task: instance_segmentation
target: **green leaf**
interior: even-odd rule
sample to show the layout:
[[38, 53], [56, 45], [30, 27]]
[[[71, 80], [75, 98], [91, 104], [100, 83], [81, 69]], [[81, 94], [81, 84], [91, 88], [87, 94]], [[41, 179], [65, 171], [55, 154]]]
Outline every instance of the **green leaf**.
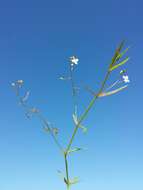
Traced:
[[69, 183], [65, 177], [64, 178], [64, 182], [68, 185], [69, 185]]
[[122, 49], [125, 43], [124, 39], [120, 44], [116, 50], [112, 59], [111, 66], [115, 64], [116, 62], [117, 56], [119, 56], [120, 52]]
[[126, 48], [122, 53], [121, 53], [116, 57], [116, 61], [117, 61], [122, 58], [129, 49], [131, 47]]
[[121, 62], [113, 66], [108, 70], [111, 71], [112, 71], [120, 66], [124, 65], [130, 58], [128, 57]]
[[125, 42], [125, 40], [122, 40], [117, 50], [119, 51], [117, 52], [120, 52], [124, 46]]
[[71, 184], [69, 185], [77, 184], [79, 182], [79, 178], [77, 177], [75, 177], [72, 181], [71, 179], [69, 183]]
[[79, 128], [81, 128], [83, 133], [86, 133], [87, 132], [87, 128], [82, 125], [79, 125]]
[[54, 127], [51, 128], [47, 126], [44, 126], [43, 128], [45, 132], [49, 132], [47, 133], [51, 132], [55, 135], [58, 135], [59, 131], [59, 129]]
[[[76, 126], [78, 125], [78, 120], [77, 115], [73, 114], [73, 120]], [[80, 124], [78, 127], [82, 129], [83, 133], [86, 133], [87, 132], [87, 128]]]
[[50, 130], [50, 128], [46, 126], [44, 126], [43, 129], [45, 132], [49, 132]]
[[88, 86], [86, 86], [86, 90], [92, 94], [94, 96], [98, 95], [93, 91], [95, 90], [93, 90]]
[[59, 170], [57, 170], [58, 173], [61, 179], [64, 179], [65, 178], [63, 172]]
[[120, 91], [126, 88], [127, 88], [128, 85], [126, 85], [124, 86], [109, 92], [103, 92], [99, 94], [99, 97], [102, 97], [112, 95], [119, 92]]
[[51, 129], [54, 135], [58, 135], [59, 131], [59, 129], [57, 128], [52, 127], [54, 128]]
[[82, 148], [75, 148], [70, 150], [69, 149], [68, 154], [82, 150]]
[[73, 120], [76, 126], [77, 124], [78, 126], [78, 120], [77, 115], [73, 114], [72, 117], [73, 115]]

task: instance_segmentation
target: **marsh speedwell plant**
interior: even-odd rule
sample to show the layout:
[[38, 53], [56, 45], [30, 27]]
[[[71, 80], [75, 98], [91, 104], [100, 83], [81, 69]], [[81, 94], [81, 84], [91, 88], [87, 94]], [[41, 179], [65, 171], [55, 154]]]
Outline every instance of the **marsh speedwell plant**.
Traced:
[[129, 57], [123, 58], [123, 57], [126, 53], [128, 51], [129, 47], [124, 49], [124, 41], [120, 43], [120, 44], [115, 51], [115, 52], [108, 67], [105, 77], [102, 82], [97, 92], [96, 92], [89, 87], [86, 87], [86, 90], [91, 94], [92, 98], [85, 110], [83, 111], [81, 115], [77, 114], [80, 112], [77, 112], [78, 108], [77, 101], [77, 91], [80, 89], [76, 86], [73, 75], [75, 70], [79, 63], [79, 58], [75, 56], [71, 56], [68, 63], [66, 64], [69, 64], [69, 75], [68, 77], [62, 76], [58, 79], [70, 82], [72, 87], [72, 95], [73, 99], [74, 109], [72, 116], [74, 127], [73, 131], [69, 139], [68, 143], [64, 146], [59, 142], [58, 137], [58, 128], [56, 128], [45, 118], [43, 116], [40, 111], [40, 110], [35, 107], [32, 107], [27, 103], [30, 93], [29, 91], [26, 91], [24, 95], [22, 95], [21, 89], [24, 85], [24, 81], [22, 80], [18, 80], [14, 82], [11, 84], [15, 92], [18, 99], [19, 104], [24, 108], [25, 114], [28, 118], [30, 118], [34, 115], [36, 115], [40, 120], [44, 130], [51, 135], [56, 145], [59, 149], [64, 159], [65, 167], [65, 171], [61, 172], [62, 171], [58, 171], [59, 173], [62, 177], [64, 183], [65, 183], [67, 190], [70, 190], [71, 186], [77, 183], [78, 183], [79, 179], [77, 178], [73, 178], [71, 179], [70, 175], [70, 171], [68, 163], [68, 161], [70, 158], [71, 154], [75, 153], [83, 149], [75, 147], [72, 147], [72, 145], [78, 131], [78, 130], [82, 130], [83, 132], [87, 132], [87, 128], [83, 126], [83, 122], [87, 117], [91, 109], [94, 105], [95, 101], [103, 97], [112, 95], [117, 93], [127, 88], [128, 84], [130, 81], [126, 70], [122, 70], [118, 71], [119, 73], [118, 77], [112, 84], [108, 86], [107, 82], [111, 74], [116, 71], [119, 67], [124, 66], [124, 64], [126, 64], [129, 59]]

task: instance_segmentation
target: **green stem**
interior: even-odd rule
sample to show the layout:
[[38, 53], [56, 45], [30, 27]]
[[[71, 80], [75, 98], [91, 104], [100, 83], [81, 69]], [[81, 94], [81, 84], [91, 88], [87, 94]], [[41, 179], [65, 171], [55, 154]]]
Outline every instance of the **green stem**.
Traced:
[[64, 153], [65, 166], [66, 170], [66, 182], [67, 190], [71, 189], [70, 188], [69, 174], [68, 170], [68, 166], [67, 153]]
[[64, 153], [64, 150], [62, 146], [59, 142], [57, 138], [53, 133], [51, 128], [48, 123], [42, 115], [38, 114], [39, 119], [41, 120], [48, 129], [50, 134], [54, 141], [57, 146], [62, 153]]
[[76, 87], [73, 76], [73, 72], [71, 68], [71, 64], [69, 70], [70, 68], [70, 75], [71, 83], [72, 93], [73, 103], [74, 109], [74, 113], [76, 113], [77, 109], [77, 99], [76, 95], [77, 97]]
[[[46, 120], [43, 116], [42, 114], [38, 113], [37, 112], [37, 116], [44, 125], [48, 128], [49, 132], [55, 143], [59, 149], [62, 153], [63, 155], [64, 151], [64, 150], [62, 146], [59, 142], [57, 138], [53, 133], [51, 128]], [[19, 100], [19, 101], [23, 107], [26, 111], [26, 112], [30, 110], [32, 108], [30, 106], [24, 103], [23, 103], [22, 99], [18, 94], [17, 96]]]
[[77, 125], [76, 125], [73, 133], [68, 145], [66, 149], [66, 152], [64, 154], [65, 164], [66, 172], [67, 190], [70, 190], [69, 177], [68, 166], [67, 153], [69, 150], [72, 144], [78, 129], [80, 124], [81, 124], [81, 123], [86, 117], [90, 110], [94, 104], [99, 95], [102, 91], [103, 90], [107, 80], [109, 76], [110, 72], [108, 71], [102, 84], [100, 89], [99, 90], [99, 91], [94, 97], [91, 101], [88, 106], [85, 110], [84, 112], [81, 116], [79, 120]]
[[93, 106], [98, 97], [98, 96], [102, 91], [103, 90], [107, 80], [109, 76], [110, 72], [108, 71], [102, 84], [100, 90], [99, 88], [99, 92], [94, 97], [91, 101], [88, 106], [85, 110], [83, 114], [81, 116], [79, 120], [77, 125], [76, 125], [70, 140], [67, 147], [66, 152], [68, 152], [72, 144], [78, 129], [81, 123], [86, 117], [89, 112]]
[[65, 161], [66, 173], [66, 179], [69, 184], [69, 176], [68, 171], [68, 167], [67, 154], [65, 154], [64, 157]]

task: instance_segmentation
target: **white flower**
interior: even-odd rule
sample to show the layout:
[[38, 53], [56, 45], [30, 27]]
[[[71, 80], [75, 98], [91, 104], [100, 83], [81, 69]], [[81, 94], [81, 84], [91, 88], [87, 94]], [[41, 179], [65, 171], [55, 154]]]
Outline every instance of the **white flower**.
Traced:
[[74, 64], [77, 65], [79, 60], [76, 56], [71, 56], [70, 58], [71, 66], [74, 66]]
[[71, 77], [64, 77], [62, 76], [58, 78], [61, 80], [71, 80]]
[[17, 80], [17, 82], [20, 86], [21, 85], [25, 82], [22, 80]]
[[124, 82], [127, 83], [131, 82], [130, 81], [128, 75], [123, 75], [122, 77]]

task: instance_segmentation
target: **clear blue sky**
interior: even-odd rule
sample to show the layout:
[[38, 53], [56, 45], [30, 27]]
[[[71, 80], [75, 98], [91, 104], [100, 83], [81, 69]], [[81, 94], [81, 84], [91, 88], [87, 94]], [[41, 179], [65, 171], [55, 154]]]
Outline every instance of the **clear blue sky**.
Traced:
[[[79, 65], [76, 70], [76, 79], [80, 85], [88, 84], [96, 90], [103, 78], [116, 45], [123, 39], [127, 39], [127, 44], [132, 46], [129, 52], [131, 59], [127, 65], [131, 83], [127, 90], [118, 94], [99, 100], [84, 124], [89, 128], [88, 133], [84, 136], [79, 130], [74, 145], [87, 148], [87, 150], [72, 156], [71, 167], [71, 177], [80, 176], [80, 183], [72, 188], [75, 190], [85, 190], [89, 189], [96, 190], [142, 190], [143, 188], [143, 118], [143, 92], [142, 88], [143, 52], [143, 27], [142, 23], [143, 13], [142, 9], [143, 3], [141, 0], [122, 0], [118, 1], [108, 0], [93, 0], [73, 0], [69, 1], [61, 0], [36, 0], [14, 1], [6, 0], [0, 2], [0, 106], [0, 190], [64, 190], [64, 186], [56, 171], [64, 168], [63, 160], [51, 138], [41, 130], [40, 124], [36, 118], [30, 121], [25, 118], [22, 110], [18, 105], [10, 83], [18, 79], [23, 79], [25, 82], [25, 88], [31, 91], [29, 101], [31, 105], [35, 105], [43, 111], [44, 115], [60, 129], [60, 138], [63, 143], [66, 143], [72, 129], [73, 125], [71, 117], [72, 113], [71, 102], [71, 91], [70, 86], [67, 82], [59, 81], [58, 77], [62, 74], [67, 72], [67, 58], [72, 55], [77, 55], [80, 60]], [[82, 89], [79, 96], [79, 101], [81, 112], [91, 98], [89, 94]], [[115, 72], [110, 80], [115, 80], [119, 71]]]

